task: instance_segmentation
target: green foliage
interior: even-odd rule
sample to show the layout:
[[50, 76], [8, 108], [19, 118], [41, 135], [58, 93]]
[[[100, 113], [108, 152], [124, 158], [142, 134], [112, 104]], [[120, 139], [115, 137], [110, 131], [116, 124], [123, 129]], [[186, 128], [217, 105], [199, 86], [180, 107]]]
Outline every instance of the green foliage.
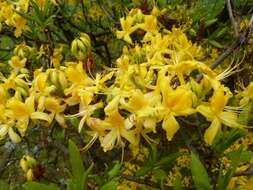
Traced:
[[212, 188], [209, 181], [208, 174], [205, 168], [201, 162], [196, 154], [192, 152], [191, 155], [191, 168], [192, 176], [194, 183], [196, 189], [199, 190], [203, 190], [203, 189], [207, 190], [211, 190]]
[[9, 188], [9, 184], [4, 181], [0, 180], [0, 190], [9, 190], [10, 186]]
[[[52, 70], [78, 63], [70, 50], [71, 42], [82, 33], [86, 33], [91, 40], [91, 46], [89, 50], [89, 59], [82, 62], [82, 67], [94, 85], [94, 92], [90, 106], [100, 100], [104, 105], [112, 100], [114, 92], [109, 86], [115, 81], [115, 76], [105, 82], [98, 81], [109, 71], [121, 70], [116, 65], [122, 61], [122, 68], [131, 67], [132, 56], [140, 66], [138, 71], [132, 71], [130, 79], [137, 89], [145, 93], [150, 93], [158, 82], [160, 67], [155, 61], [160, 62], [166, 60], [166, 64], [176, 57], [175, 63], [187, 62], [188, 58], [197, 62], [211, 64], [215, 58], [214, 54], [220, 54], [234, 39], [231, 23], [228, 16], [224, 0], [196, 0], [192, 1], [174, 0], [103, 0], [90, 1], [64, 0], [45, 0], [43, 7], [38, 6], [37, 0], [29, 0], [28, 12], [18, 8], [19, 0], [9, 1], [0, 1], [0, 7], [10, 4], [14, 5], [14, 13], [24, 18], [29, 29], [22, 29], [22, 36], [16, 37], [13, 31], [20, 26], [3, 21], [8, 19], [1, 10], [0, 21], [0, 51], [1, 87], [7, 88], [6, 92], [0, 88], [0, 101], [5, 101], [5, 92], [9, 98], [19, 98], [21, 103], [25, 102], [28, 96], [13, 93], [16, 89], [15, 79], [8, 77], [10, 67], [8, 63], [13, 55], [26, 59], [25, 71], [14, 70], [11, 74], [22, 73], [17, 77], [24, 78], [26, 85], [22, 91], [28, 94], [34, 93], [29, 87], [34, 86], [35, 69], [45, 65]], [[6, 145], [2, 140], [0, 147], [0, 155], [1, 164], [6, 165], [0, 176], [0, 190], [19, 190], [22, 183], [23, 190], [87, 190], [91, 187], [107, 190], [115, 190], [121, 185], [129, 181], [122, 176], [127, 167], [125, 163], [130, 164], [129, 177], [136, 181], [141, 180], [155, 186], [151, 187], [141, 183], [137, 185], [136, 189], [171, 189], [175, 190], [186, 189], [193, 186], [192, 180], [189, 185], [183, 176], [192, 177], [195, 189], [199, 190], [206, 189], [226, 190], [230, 181], [240, 166], [251, 163], [253, 152], [248, 144], [238, 150], [232, 145], [244, 144], [240, 140], [246, 137], [246, 129], [230, 128], [222, 126], [216, 136], [214, 142], [210, 147], [203, 143], [204, 130], [209, 127], [209, 119], [181, 115], [180, 113], [173, 116], [180, 124], [180, 131], [182, 138], [174, 137], [172, 141], [165, 140], [161, 133], [161, 118], [151, 122], [147, 120], [143, 129], [151, 131], [152, 122], [156, 122], [156, 133], [148, 134], [139, 134], [160, 141], [159, 145], [150, 144], [148, 154], [140, 153], [144, 161], [132, 157], [132, 152], [128, 149], [127, 135], [115, 138], [115, 149], [105, 153], [99, 145], [115, 126], [96, 132], [86, 122], [81, 133], [77, 133], [80, 120], [86, 116], [81, 115], [87, 110], [83, 104], [70, 106], [61, 113], [55, 113], [43, 108], [45, 113], [51, 116], [65, 115], [66, 128], [62, 129], [57, 122], [48, 128], [42, 128], [43, 122], [32, 120], [29, 115], [27, 131], [20, 145], [12, 144], [8, 139]], [[166, 34], [172, 33], [172, 28], [180, 28], [168, 41], [178, 41], [175, 46], [169, 44], [161, 48], [160, 53], [155, 52], [159, 47], [149, 47], [141, 54], [137, 54], [143, 47], [152, 42], [147, 39], [154, 35], [151, 31], [144, 31], [151, 34], [147, 38], [145, 43], [141, 41], [143, 37], [140, 30], [130, 33], [132, 37], [138, 39], [135, 44], [128, 44], [123, 40], [116, 39], [115, 33], [120, 30], [121, 18], [131, 23], [131, 19], [127, 20], [126, 16], [133, 7], [132, 15], [141, 19], [145, 18], [133, 12], [139, 8], [145, 15], [156, 15], [155, 23], [159, 24], [161, 35], [161, 47], [166, 43]], [[44, 104], [44, 98], [52, 97], [60, 101], [61, 106], [68, 104], [66, 100], [70, 98], [69, 92], [73, 89], [63, 68], [62, 72], [69, 84], [65, 89], [61, 86], [61, 90], [53, 90], [59, 87], [60, 79], [56, 80], [57, 85], [48, 79], [45, 83], [50, 93], [35, 91], [35, 108], [39, 104]], [[19, 167], [19, 158], [28, 153], [38, 160], [42, 168], [41, 175], [32, 182], [25, 182], [25, 175]], [[193, 110], [202, 102], [210, 101], [208, 84], [195, 81], [200, 72], [193, 70], [189, 75], [195, 86], [200, 88], [195, 91], [191, 90], [197, 97], [193, 97]], [[233, 0], [232, 6], [238, 26], [241, 20], [245, 21], [252, 13], [253, 0]], [[239, 78], [240, 83], [249, 83], [250, 76], [242, 76], [239, 71], [229, 79], [218, 81], [221, 85], [232, 87], [232, 94], [242, 93], [237, 84]], [[245, 47], [241, 46], [236, 53], [236, 57], [243, 57], [242, 63], [238, 67], [252, 71], [251, 58], [252, 49], [249, 42]], [[239, 123], [245, 125], [252, 125], [252, 101], [241, 110], [237, 109]], [[180, 171], [174, 171], [178, 164], [177, 159], [184, 155], [191, 157], [191, 162], [189, 166], [178, 167]], [[180, 79], [175, 76], [170, 84], [175, 90], [183, 80], [188, 84], [188, 74], [183, 73]], [[103, 107], [93, 111], [92, 118], [104, 120], [107, 116]], [[131, 113], [118, 106], [119, 113], [125, 120], [140, 113]], [[74, 141], [82, 146], [89, 143], [94, 149], [81, 154]], [[156, 76], [151, 80], [147, 79], [148, 86], [139, 78], [137, 72], [141, 72], [146, 76], [150, 75]], [[10, 125], [19, 136], [23, 126], [17, 128], [19, 120], [12, 120]], [[124, 145], [125, 154], [123, 164], [120, 160], [118, 145]], [[231, 55], [218, 69], [217, 73], [227, 68], [227, 64], [233, 59]], [[6, 126], [0, 123], [1, 140], [11, 131], [5, 131]], [[3, 117], [10, 109], [1, 102], [0, 111]], [[154, 60], [154, 65], [143, 69], [141, 63]], [[13, 51], [19, 45], [27, 45], [27, 50], [21, 46], [22, 53], [18, 54]], [[128, 104], [131, 98], [122, 96], [119, 104]], [[198, 150], [199, 156], [193, 152], [189, 155], [180, 151], [181, 147], [187, 151]], [[230, 160], [229, 166], [223, 166], [220, 160], [224, 157]], [[55, 67], [52, 62], [53, 58], [59, 61], [59, 68]], [[167, 182], [172, 172], [173, 185], [169, 186]], [[5, 156], [10, 147], [16, 147], [15, 151]], [[136, 126], [131, 126], [134, 135], [140, 129]], [[72, 94], [85, 99], [86, 94], [82, 92], [83, 97], [76, 92]], [[181, 172], [182, 176], [174, 178], [177, 172]], [[208, 157], [210, 164], [201, 160]], [[41, 98], [37, 101], [38, 93], [42, 93]], [[108, 91], [96, 90], [108, 87]], [[180, 47], [180, 43], [185, 44], [185, 49]], [[154, 5], [159, 9], [152, 12]], [[77, 117], [72, 117], [78, 111], [80, 112]], [[89, 89], [80, 85], [83, 91]], [[177, 47], [179, 52], [172, 53]], [[146, 53], [151, 55], [146, 60]], [[130, 31], [122, 30], [123, 34]], [[138, 23], [142, 28], [144, 23]], [[116, 62], [119, 57], [123, 59]], [[141, 137], [140, 143], [145, 139]], [[69, 156], [69, 162], [66, 161]], [[64, 95], [63, 99], [60, 94]], [[63, 153], [62, 157], [58, 156]]]
[[72, 173], [73, 177], [72, 178], [68, 180], [68, 185], [67, 185], [69, 190], [87, 190], [87, 186], [88, 176], [91, 171], [93, 167], [93, 163], [87, 170], [85, 170], [81, 157], [80, 153], [77, 147], [73, 141], [69, 140], [69, 150], [71, 167], [72, 169]]
[[118, 185], [118, 180], [115, 178], [106, 183], [101, 187], [101, 190], [116, 190]]
[[10, 37], [6, 35], [0, 35], [0, 60], [8, 60], [10, 58], [11, 54], [11, 50], [13, 49], [15, 44], [14, 43], [13, 39]]
[[50, 184], [48, 185], [35, 182], [27, 182], [27, 183], [23, 185], [23, 189], [26, 190], [36, 190], [34, 189], [39, 190], [60, 190], [58, 187], [52, 184]]
[[221, 12], [224, 8], [225, 4], [225, 1], [223, 0], [197, 0], [195, 5], [193, 6], [195, 7], [192, 12], [192, 18], [194, 23], [195, 23], [203, 19], [204, 19], [205, 23], [209, 22], [211, 20], [216, 18]]
[[[243, 137], [244, 136], [244, 132], [242, 130], [238, 129], [232, 129], [224, 132], [221, 132], [215, 140], [214, 145], [213, 143], [212, 148], [219, 154], [221, 154], [232, 145], [239, 139]], [[226, 139], [225, 141], [223, 140]]]

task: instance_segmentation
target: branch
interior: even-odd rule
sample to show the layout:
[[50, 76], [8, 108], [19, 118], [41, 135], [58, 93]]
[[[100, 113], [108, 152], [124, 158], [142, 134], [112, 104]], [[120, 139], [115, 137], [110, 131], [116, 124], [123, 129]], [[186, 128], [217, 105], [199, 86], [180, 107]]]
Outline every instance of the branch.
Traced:
[[[235, 39], [233, 43], [222, 53], [210, 67], [211, 69], [215, 69], [219, 64], [223, 62], [225, 58], [226, 58], [238, 47], [246, 43], [247, 39], [251, 32], [251, 28], [253, 23], [253, 15], [252, 15], [249, 23], [247, 27], [244, 31], [241, 31]], [[199, 76], [198, 74], [196, 81], [199, 82], [202, 80], [203, 76], [201, 73]]]
[[233, 15], [233, 12], [231, 4], [231, 0], [226, 0], [226, 5], [228, 10], [229, 16], [230, 19], [233, 27], [235, 36], [237, 37], [239, 35], [238, 31], [238, 27]]
[[220, 55], [214, 63], [210, 66], [212, 70], [213, 69], [215, 68], [227, 57], [238, 47], [245, 43], [248, 37], [251, 32], [251, 28], [253, 21], [253, 14], [251, 18], [251, 19], [247, 27], [244, 31], [240, 32], [234, 42]]

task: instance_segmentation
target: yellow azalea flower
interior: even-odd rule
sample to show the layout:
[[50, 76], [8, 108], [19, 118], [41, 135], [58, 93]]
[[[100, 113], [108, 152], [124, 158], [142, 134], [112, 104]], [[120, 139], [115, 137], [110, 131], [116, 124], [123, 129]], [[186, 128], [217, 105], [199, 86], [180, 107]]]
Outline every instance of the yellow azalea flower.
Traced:
[[179, 128], [179, 125], [175, 118], [175, 116], [186, 116], [191, 114], [195, 112], [195, 111], [192, 107], [194, 96], [192, 92], [189, 87], [190, 86], [185, 85], [179, 86], [175, 89], [173, 89], [170, 85], [171, 80], [171, 76], [165, 76], [166, 72], [166, 70], [161, 70], [158, 74], [157, 84], [156, 89], [157, 93], [161, 92], [162, 96], [162, 103], [164, 107], [164, 111], [162, 112], [164, 115], [162, 126], [163, 128], [166, 132], [167, 138], [170, 142]]
[[81, 88], [77, 91], [79, 91], [78, 95], [80, 96], [80, 104], [86, 106], [90, 104], [94, 97], [94, 94], [96, 94], [106, 89], [105, 83], [106, 81], [111, 79], [114, 73], [115, 72], [111, 72], [103, 76], [102, 74], [97, 74], [95, 79], [91, 82], [93, 82], [93, 85], [85, 86], [85, 88], [83, 89]]
[[175, 118], [175, 116], [186, 116], [191, 114], [195, 112], [195, 111], [192, 107], [193, 95], [191, 91], [183, 86], [181, 86], [174, 90], [169, 91], [165, 94], [163, 94], [163, 103], [165, 107], [166, 113], [162, 125], [163, 128], [166, 132], [167, 138], [168, 140], [172, 140], [172, 139], [179, 128], [179, 124]]
[[101, 102], [91, 105], [81, 105], [80, 103], [79, 113], [69, 116], [67, 117], [82, 117], [82, 119], [80, 121], [78, 128], [78, 132], [80, 133], [84, 125], [84, 124], [86, 121], [94, 112], [96, 110], [103, 107], [103, 103]]
[[48, 115], [50, 117], [52, 121], [54, 117], [56, 121], [57, 121], [60, 126], [66, 128], [67, 126], [65, 122], [64, 115], [63, 113], [66, 107], [66, 105], [65, 104], [61, 104], [63, 103], [62, 100], [58, 99], [54, 97], [42, 97], [44, 96], [40, 97], [38, 107], [39, 111], [44, 111], [44, 109], [52, 113]]
[[7, 92], [5, 88], [1, 85], [0, 86], [0, 105], [5, 105], [5, 104], [7, 100]]
[[201, 105], [197, 107], [197, 111], [207, 118], [207, 120], [212, 122], [209, 128], [205, 131], [204, 138], [205, 142], [209, 145], [212, 145], [214, 139], [218, 132], [221, 128], [222, 123], [223, 124], [230, 127], [236, 127], [241, 128], [246, 126], [237, 123], [237, 114], [229, 109], [226, 109], [226, 105], [228, 101], [231, 96], [230, 92], [225, 87], [221, 85], [218, 89], [214, 90], [213, 96], [211, 98], [209, 103], [204, 103]]
[[133, 26], [134, 22], [134, 18], [130, 16], [125, 17], [127, 18], [121, 18], [120, 21], [122, 29], [122, 31], [118, 31], [116, 32], [117, 38], [122, 39], [131, 44], [132, 44], [132, 40], [130, 36], [137, 28], [137, 26]]
[[15, 98], [10, 98], [7, 102], [6, 106], [8, 110], [7, 115], [9, 118], [15, 121], [16, 121], [15, 127], [18, 129], [22, 137], [24, 135], [29, 123], [29, 118], [39, 120], [43, 120], [48, 122], [49, 123], [51, 122], [51, 118], [45, 113], [41, 112], [35, 112], [34, 107], [34, 96], [31, 96], [26, 99], [25, 103], [24, 103], [19, 100]]
[[15, 69], [19, 69], [24, 68], [27, 60], [26, 58], [21, 59], [19, 56], [13, 56], [9, 62], [10, 66]]
[[48, 72], [43, 72], [40, 70], [36, 70], [34, 73], [34, 78], [32, 84], [32, 88], [30, 90], [31, 92], [36, 93], [42, 96], [47, 96], [52, 92], [56, 90], [56, 86], [52, 85], [49, 85], [48, 81], [49, 75], [48, 77]]
[[94, 82], [86, 73], [84, 69], [83, 68], [83, 64], [84, 63], [80, 62], [77, 64], [72, 64], [70, 63], [65, 70], [65, 73], [67, 78], [72, 84], [70, 87], [64, 90], [65, 95], [70, 96], [64, 101], [69, 105], [75, 105], [81, 102], [81, 97], [82, 97], [84, 101], [83, 103], [86, 102], [87, 106], [90, 102], [92, 97], [93, 97], [93, 93], [86, 90], [87, 88], [93, 86]]
[[14, 24], [13, 24], [15, 27], [16, 28], [14, 32], [15, 37], [20, 37], [22, 33], [23, 30], [27, 30], [29, 28], [26, 24], [26, 20], [21, 16], [17, 14], [14, 14], [13, 19]]
[[148, 32], [153, 33], [157, 31], [157, 18], [155, 16], [151, 15], [145, 15], [144, 19], [144, 23], [142, 24], [136, 25], [140, 28]]
[[66, 68], [65, 72], [68, 79], [68, 80], [74, 84], [79, 85], [87, 85], [92, 84], [92, 79], [90, 79], [86, 73], [83, 68], [83, 64], [84, 63], [80, 62], [77, 64], [70, 65]]
[[26, 13], [28, 10], [30, 0], [19, 0], [17, 3], [18, 8], [22, 11]]
[[102, 120], [94, 118], [89, 118], [87, 122], [87, 125], [93, 130], [97, 132], [100, 142], [102, 147], [105, 152], [114, 148], [114, 146], [124, 146], [124, 141], [123, 143], [122, 137], [126, 139], [129, 143], [134, 145], [135, 147], [138, 143], [138, 139], [136, 137], [135, 131], [133, 130], [126, 129], [125, 122], [125, 118], [121, 116], [118, 112], [119, 111], [115, 111], [105, 118], [105, 120]]
[[20, 161], [20, 166], [25, 173], [26, 173], [26, 177], [28, 181], [32, 181], [34, 179], [33, 168], [36, 167], [37, 163], [37, 161], [32, 157], [28, 155], [24, 155]]
[[8, 3], [6, 0], [5, 2], [1, 4], [0, 13], [0, 17], [2, 17], [3, 18], [5, 23], [9, 26], [12, 26], [13, 25], [13, 21], [12, 17], [14, 13], [13, 5], [9, 4]]
[[127, 120], [129, 128], [135, 124], [135, 123], [142, 124], [137, 126], [141, 127], [144, 126], [144, 129], [137, 129], [144, 134], [151, 131], [155, 132], [156, 130], [156, 123], [160, 121], [162, 117], [160, 115], [163, 110], [161, 103], [161, 97], [160, 95], [153, 92], [148, 93], [144, 94], [138, 89], [131, 92], [131, 96], [127, 98], [128, 100], [123, 99], [119, 102], [121, 103], [120, 107], [127, 110], [131, 113]]
[[51, 63], [54, 67], [55, 68], [59, 68], [60, 66], [60, 64], [63, 58], [62, 52], [63, 50], [63, 46], [58, 47], [60, 48], [55, 48], [53, 53], [53, 57], [52, 55], [50, 60], [51, 62]]

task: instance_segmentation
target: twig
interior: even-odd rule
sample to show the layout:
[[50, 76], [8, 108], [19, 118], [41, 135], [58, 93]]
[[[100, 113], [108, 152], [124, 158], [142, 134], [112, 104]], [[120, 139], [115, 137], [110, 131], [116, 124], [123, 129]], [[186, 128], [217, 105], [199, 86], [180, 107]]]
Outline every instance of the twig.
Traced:
[[[210, 67], [211, 69], [215, 69], [219, 64], [223, 62], [225, 58], [226, 58], [238, 47], [244, 44], [245, 44], [246, 41], [248, 37], [251, 32], [251, 28], [253, 23], [253, 16], [252, 14], [251, 19], [246, 29], [238, 34], [238, 36], [236, 37], [234, 42], [222, 53]], [[199, 82], [202, 80], [203, 76], [201, 73], [199, 76], [198, 74], [196, 81]]]
[[226, 0], [226, 5], [228, 10], [229, 16], [230, 19], [233, 27], [235, 36], [237, 37], [239, 33], [238, 32], [238, 28], [237, 24], [233, 15], [233, 12], [231, 4], [231, 0]]

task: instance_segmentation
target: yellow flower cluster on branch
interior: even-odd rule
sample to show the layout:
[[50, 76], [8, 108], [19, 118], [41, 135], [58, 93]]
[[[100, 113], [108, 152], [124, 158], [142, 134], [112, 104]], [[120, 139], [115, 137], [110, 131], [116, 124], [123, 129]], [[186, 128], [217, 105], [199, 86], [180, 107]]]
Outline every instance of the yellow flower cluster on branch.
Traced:
[[[85, 128], [84, 132], [91, 136], [91, 140], [83, 150], [87, 150], [98, 138], [104, 151], [108, 151], [116, 147], [124, 147], [127, 142], [135, 147], [139, 144], [142, 137], [149, 142], [153, 141], [149, 134], [156, 133], [158, 127], [162, 127], [166, 134], [168, 142], [172, 140], [181, 126], [178, 121], [178, 117], [186, 117], [199, 112], [212, 124], [206, 130], [203, 137], [208, 146], [212, 144], [217, 134], [222, 128], [222, 124], [235, 128], [243, 128], [248, 127], [237, 122], [238, 114], [238, 108], [229, 106], [229, 100], [234, 94], [217, 79], [222, 79], [221, 74], [211, 70], [205, 63], [200, 61], [203, 53], [200, 47], [188, 40], [181, 28], [173, 28], [170, 32], [159, 24], [157, 17], [159, 10], [153, 11], [151, 15], [145, 15], [138, 9], [134, 9], [125, 17], [120, 20], [122, 30], [116, 32], [117, 37], [128, 42], [129, 46], [124, 47], [122, 55], [116, 61], [115, 68], [93, 74], [85, 70], [86, 58], [90, 50], [90, 40], [88, 34], [81, 34], [80, 39], [73, 40], [71, 50], [78, 61], [67, 61], [63, 59], [61, 48], [55, 48], [50, 61], [55, 68], [50, 68], [45, 71], [41, 68], [34, 71], [34, 76], [29, 76], [29, 71], [25, 68], [27, 60], [25, 51], [32, 51], [24, 44], [17, 47], [15, 55], [8, 61], [13, 70], [9, 76], [1, 75], [0, 94], [0, 138], [4, 139], [7, 133], [13, 142], [19, 143], [32, 123], [39, 123], [43, 126], [50, 126], [53, 120], [57, 121], [60, 126], [67, 127], [66, 118], [76, 117], [80, 118], [79, 133]], [[1, 0], [1, 21], [23, 31], [25, 24], [19, 26], [17, 16], [12, 6]], [[138, 30], [144, 31], [141, 42], [134, 42], [131, 36]], [[251, 84], [243, 93], [248, 97], [247, 102], [251, 97]], [[199, 75], [204, 76], [200, 83], [196, 82]], [[75, 113], [69, 112], [72, 107], [78, 108]], [[26, 8], [25, 4], [21, 4], [24, 10]], [[46, 53], [41, 50], [41, 56]]]

